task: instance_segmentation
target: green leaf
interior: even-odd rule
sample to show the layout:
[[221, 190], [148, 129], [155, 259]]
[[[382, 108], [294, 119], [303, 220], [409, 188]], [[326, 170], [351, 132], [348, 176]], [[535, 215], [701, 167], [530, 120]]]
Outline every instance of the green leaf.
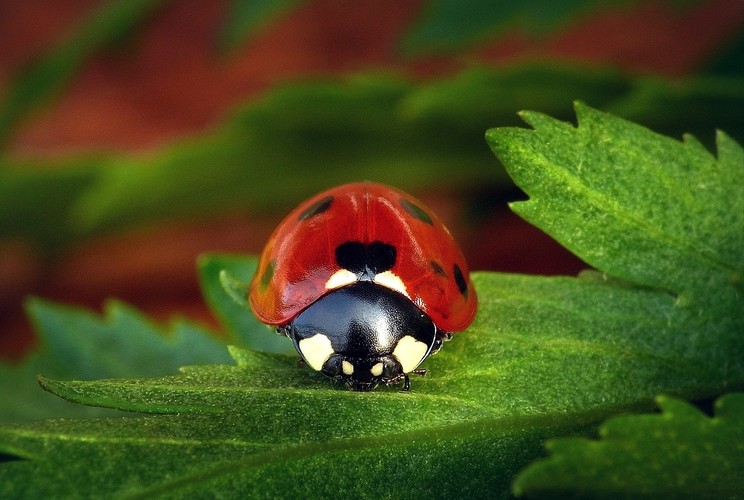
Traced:
[[72, 224], [84, 232], [100, 231], [154, 217], [179, 216], [208, 213], [229, 208], [247, 210], [276, 210], [277, 200], [297, 201], [331, 185], [362, 179], [378, 180], [407, 188], [455, 181], [465, 183], [486, 177], [496, 179], [488, 152], [473, 134], [442, 135], [436, 126], [430, 129], [399, 119], [397, 108], [400, 99], [414, 88], [409, 82], [393, 77], [368, 75], [337, 82], [328, 81], [296, 84], [276, 89], [259, 102], [238, 111], [226, 125], [208, 136], [174, 145], [147, 158], [118, 158], [105, 165], [95, 186], [79, 199], [71, 214]]
[[84, 191], [90, 187], [95, 179], [93, 165], [80, 158], [75, 166], [50, 169], [28, 164], [18, 165], [13, 170], [0, 168], [0, 238], [16, 238], [21, 237], [32, 238], [44, 249], [49, 250], [69, 241], [72, 235], [68, 222], [69, 211]]
[[682, 401], [664, 396], [656, 398], [662, 413], [654, 415], [631, 415], [612, 418], [600, 428], [601, 439], [597, 441], [579, 438], [551, 440], [547, 443], [551, 456], [532, 465], [519, 475], [514, 485], [514, 494], [553, 498], [557, 495], [586, 498], [738, 498], [744, 490], [744, 477], [741, 473], [744, 459], [744, 393], [725, 395], [716, 402], [716, 415], [711, 419], [694, 407]]
[[733, 41], [722, 53], [717, 55], [706, 70], [707, 73], [717, 75], [744, 76], [744, 31], [740, 30]]
[[[372, 393], [356, 393], [333, 387], [322, 375], [296, 363], [296, 357], [232, 348], [238, 366], [189, 367], [179, 375], [159, 378], [82, 381], [40, 380], [44, 388], [73, 402], [157, 415], [124, 419], [75, 421], [57, 420], [0, 429], [0, 451], [14, 459], [0, 465], [0, 497], [155, 495], [187, 496], [329, 496], [341, 490], [350, 495], [508, 496], [515, 473], [542, 453], [541, 441], [552, 436], [589, 435], [598, 423], [617, 413], [649, 409], [660, 392], [690, 398], [707, 397], [744, 384], [744, 344], [738, 267], [744, 249], [739, 201], [744, 150], [721, 133], [717, 159], [694, 141], [676, 142], [619, 119], [578, 105], [579, 128], [536, 114], [527, 114], [535, 130], [502, 129], [488, 132], [488, 141], [532, 199], [516, 206], [607, 274], [592, 271], [575, 278], [473, 273], [481, 304], [474, 324], [424, 363], [428, 376], [413, 379], [410, 394], [383, 387]], [[716, 192], [715, 198], [698, 193], [706, 188]]]
[[[715, 283], [730, 286], [734, 274], [743, 270], [741, 257], [744, 246], [744, 173], [741, 149], [723, 134], [719, 135], [720, 156], [717, 160], [693, 139], [680, 142], [657, 135], [642, 127], [577, 103], [578, 128], [531, 111], [522, 117], [535, 129], [496, 129], [488, 132], [488, 141], [514, 179], [530, 196], [529, 201], [512, 204], [512, 208], [524, 218], [540, 227], [590, 264], [615, 276], [641, 284], [681, 293], [704, 289]], [[639, 178], [646, 184], [639, 190]], [[608, 147], [607, 142], [614, 139], [616, 143]]]
[[[457, 78], [416, 87], [404, 79], [375, 75], [361, 75], [341, 81], [305, 82], [279, 87], [259, 101], [237, 111], [228, 124], [210, 135], [180, 143], [144, 158], [119, 158], [102, 166], [98, 183], [80, 198], [71, 212], [71, 223], [83, 232], [95, 232], [158, 217], [201, 214], [229, 208], [276, 210], [280, 199], [291, 205], [331, 185], [362, 179], [377, 180], [412, 190], [435, 184], [507, 184], [503, 171], [492, 169], [493, 161], [480, 141], [481, 131], [495, 123], [511, 123], [518, 106], [534, 105], [568, 119], [572, 97], [579, 96], [609, 104], [633, 91], [633, 82], [605, 71], [587, 72], [584, 68], [526, 66], [504, 71], [474, 69]], [[744, 103], [744, 93], [732, 94], [733, 81], [717, 93], [712, 90], [693, 103], [686, 125], [712, 128], [715, 115], [696, 111], [714, 102], [713, 110]], [[656, 95], [661, 101], [667, 94], [661, 89]], [[676, 132], [681, 134], [683, 122], [677, 122]], [[684, 107], [677, 98], [676, 107]]]
[[221, 47], [228, 50], [233, 49], [256, 31], [294, 6], [298, 4], [303, 0], [232, 0], [219, 38]]
[[0, 390], [4, 401], [0, 408], [0, 421], [7, 422], [29, 421], [56, 416], [89, 416], [103, 414], [98, 410], [69, 404], [38, 390], [34, 379], [40, 373], [60, 378], [92, 379], [114, 377], [155, 376], [171, 373], [185, 364], [200, 363], [219, 363], [227, 360], [223, 344], [203, 328], [180, 319], [173, 322], [167, 333], [129, 306], [115, 301], [106, 303], [103, 317], [76, 308], [58, 305], [39, 299], [30, 299], [25, 307], [38, 335], [40, 346], [36, 351], [17, 365], [0, 365]]
[[[698, 136], [707, 145], [714, 146], [713, 128], [719, 128], [740, 141], [744, 139], [744, 123], [741, 111], [744, 107], [744, 79], [735, 77], [722, 77], [705, 76], [701, 77], [671, 80], [649, 77], [633, 79], [631, 91], [608, 103], [605, 109], [626, 119], [636, 121], [657, 131], [679, 136], [681, 130]], [[598, 104], [590, 101], [594, 105]]]
[[[612, 276], [662, 293], [665, 289], [674, 302], [674, 309], [661, 317], [673, 322], [675, 317], [681, 320], [676, 350], [680, 359], [698, 360], [701, 369], [720, 378], [722, 389], [744, 387], [744, 318], [741, 314], [744, 298], [744, 150], [721, 131], [717, 136], [718, 158], [714, 157], [690, 135], [682, 142], [663, 137], [639, 126], [577, 103], [578, 127], [533, 112], [522, 115], [534, 129], [498, 129], [487, 132], [488, 141], [518, 185], [529, 195], [529, 200], [511, 206], [517, 213], [537, 225], [590, 264]], [[611, 493], [617, 486], [617, 477], [658, 494], [625, 467], [598, 472], [598, 482], [585, 487], [596, 496]], [[534, 489], [557, 493], [571, 489], [585, 492], [582, 478], [557, 474], [551, 478], [565, 477], [550, 485], [545, 478]], [[659, 478], [676, 477], [670, 462], [652, 471]], [[581, 447], [568, 444], [560, 451], [580, 454]], [[711, 362], [716, 352], [728, 358], [720, 364]], [[649, 467], [648, 461], [640, 460], [640, 467]], [[668, 446], [686, 446], [682, 440]], [[701, 475], [708, 469], [695, 466]], [[638, 333], [630, 324], [627, 332]], [[517, 482], [516, 491], [524, 489]], [[722, 493], [729, 493], [724, 483]]]
[[508, 188], [511, 184], [503, 170], [493, 168], [493, 157], [482, 142], [482, 131], [494, 124], [517, 125], [516, 111], [521, 108], [540, 109], [563, 120], [572, 118], [571, 101], [577, 97], [676, 136], [691, 130], [705, 139], [719, 123], [736, 138], [744, 139], [744, 127], [737, 111], [744, 106], [744, 83], [741, 79], [703, 78], [682, 81], [627, 77], [612, 71], [581, 67], [532, 63], [497, 69], [472, 68], [454, 77], [415, 85], [402, 79], [377, 75], [361, 75], [341, 81], [301, 82], [279, 88], [240, 108], [221, 128], [141, 156], [82, 156], [63, 159], [16, 162], [5, 159], [6, 170], [0, 179], [0, 236], [28, 235], [41, 240], [47, 248], [67, 244], [77, 238], [165, 217], [186, 217], [233, 209], [258, 212], [287, 210], [301, 199], [333, 184], [365, 178], [389, 183], [414, 191], [437, 185], [484, 185]]
[[[482, 302], [476, 323], [466, 332], [458, 335], [425, 364], [430, 373], [414, 380], [411, 394], [382, 389], [372, 393], [355, 393], [332, 387], [323, 376], [295, 363], [296, 357], [232, 349], [239, 366], [190, 367], [177, 376], [155, 379], [65, 382], [42, 379], [44, 387], [75, 402], [166, 415], [123, 420], [51, 421], [0, 431], [0, 451], [23, 459], [0, 466], [0, 481], [7, 495], [24, 498], [42, 495], [181, 495], [247, 492], [255, 496], [303, 494], [330, 495], [341, 486], [352, 495], [370, 493], [412, 495], [417, 491], [438, 496], [462, 494], [506, 496], [514, 473], [540, 454], [545, 437], [591, 433], [593, 423], [618, 412], [650, 408], [654, 393], [673, 391], [688, 396], [707, 394], [721, 386], [714, 365], [733, 362], [726, 354], [701, 352], [697, 360], [680, 357], [687, 325], [670, 295], [595, 278], [550, 278], [477, 273], [473, 276]], [[631, 324], [635, 335], [626, 335]]]
[[[223, 408], [218, 414], [197, 407], [181, 408], [170, 402], [165, 409], [179, 414], [113, 421], [48, 421], [30, 426], [0, 431], [4, 451], [23, 456], [24, 460], [7, 462], [0, 467], [0, 492], [4, 497], [23, 498], [58, 496], [177, 496], [266, 497], [271, 496], [326, 497], [341, 491], [354, 496], [419, 494], [438, 497], [463, 493], [483, 496], [506, 491], [514, 465], [529, 459], [544, 436], [523, 428], [541, 429], [546, 433], [576, 431], [582, 421], [564, 429], [549, 420], [534, 418], [471, 421], [459, 419], [469, 411], [444, 412], [457, 404], [445, 397], [425, 398], [387, 392], [362, 395], [345, 391], [333, 391], [311, 379], [300, 389], [250, 390], [255, 374], [254, 370], [221, 372], [212, 366], [211, 375], [186, 371], [195, 384], [207, 382], [214, 389], [218, 380]], [[248, 354], [250, 366], [276, 371], [278, 376], [300, 372], [293, 362], [265, 363]], [[77, 457], [75, 461], [59, 459], [64, 453]], [[181, 389], [192, 392], [197, 385], [187, 384]], [[47, 447], [37, 437], [48, 435]], [[63, 391], [73, 388], [55, 385], [53, 389]], [[471, 467], [482, 460], [484, 467]], [[441, 402], [446, 407], [436, 411]]]
[[574, 117], [570, 104], [578, 97], [589, 104], [669, 135], [680, 136], [685, 132], [696, 134], [707, 139], [716, 127], [725, 130], [735, 138], [744, 139], [744, 129], [740, 111], [744, 106], [744, 80], [740, 78], [699, 76], [692, 78], [629, 77], [609, 68], [589, 68], [554, 63], [534, 62], [496, 69], [475, 67], [454, 76], [420, 86], [401, 101], [401, 113], [405, 118], [421, 124], [437, 123], [455, 129], [462, 129], [474, 134], [499, 122], [502, 126], [519, 124], [514, 110], [539, 109], [555, 118], [569, 120]]
[[597, 3], [597, 0], [575, 0], [560, 2], [541, 1], [523, 2], [494, 2], [486, 0], [472, 0], [466, 3], [450, 0], [430, 0], [425, 3], [422, 16], [401, 42], [403, 51], [410, 54], [450, 51], [473, 43], [508, 26], [513, 26], [516, 22], [533, 30], [540, 31], [567, 19], [579, 9]]
[[271, 334], [272, 330], [256, 320], [249, 310], [247, 299], [248, 295], [247, 290], [248, 282], [256, 270], [257, 260], [233, 255], [205, 254], [198, 259], [198, 269], [202, 292], [211, 309], [219, 319], [226, 332], [230, 337], [231, 343], [266, 352], [293, 353], [295, 349], [286, 337]]
[[721, 374], [736, 381], [744, 365], [744, 346], [742, 342], [744, 294], [744, 150], [721, 131], [718, 135], [718, 158], [714, 157], [691, 136], [680, 142], [656, 134], [639, 126], [577, 103], [578, 128], [534, 112], [522, 115], [535, 130], [505, 128], [488, 131], [487, 139], [515, 181], [531, 198], [527, 201], [513, 204], [512, 208], [525, 219], [538, 226], [588, 263], [612, 276], [642, 285], [668, 291], [676, 297], [678, 314], [689, 315], [698, 332], [687, 340], [685, 356], [694, 357], [707, 349], [731, 349], [732, 363], [720, 367]]
[[[424, 3], [420, 17], [400, 43], [402, 50], [410, 56], [443, 52], [451, 52], [474, 44], [489, 36], [494, 36], [509, 29], [517, 28], [536, 34], [542, 34], [561, 27], [600, 8], [638, 3], [637, 0], [565, 0], [561, 2], [546, 0], [513, 1], [469, 0], [465, 2], [454, 0], [429, 0]], [[694, 2], [687, 0], [675, 0], [674, 3], [683, 6]]]
[[596, 105], [603, 105], [629, 93], [633, 88], [633, 81], [613, 70], [597, 68], [590, 70], [573, 65], [539, 62], [532, 62], [497, 69], [485, 67], [473, 67], [454, 76], [423, 85], [403, 98], [401, 105], [401, 113], [406, 119], [421, 123], [440, 123], [453, 129], [462, 128], [480, 133], [494, 123], [518, 124], [517, 111], [523, 109], [540, 109], [549, 114], [568, 119], [572, 115], [570, 105], [577, 96]]
[[168, 0], [128, 0], [124, 2], [114, 0], [105, 3], [99, 7], [65, 40], [57, 45], [48, 53], [16, 76], [5, 94], [0, 97], [0, 144], [7, 142], [16, 124], [50, 98], [63, 87], [92, 55], [120, 40], [138, 26]]

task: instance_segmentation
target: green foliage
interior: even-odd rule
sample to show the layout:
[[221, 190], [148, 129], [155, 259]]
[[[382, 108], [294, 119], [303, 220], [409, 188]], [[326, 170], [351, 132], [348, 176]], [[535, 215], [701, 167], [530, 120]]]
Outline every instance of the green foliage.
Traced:
[[85, 190], [89, 189], [95, 179], [94, 174], [96, 167], [81, 158], [77, 165], [69, 167], [61, 166], [52, 170], [41, 168], [37, 165], [19, 165], [12, 170], [0, 169], [0, 239], [24, 237], [37, 242], [41, 248], [49, 250], [60, 246], [68, 242], [71, 236], [68, 221], [69, 211]]
[[733, 363], [719, 367], [724, 379], [736, 380], [744, 367], [744, 317], [740, 313], [744, 305], [744, 266], [744, 150], [721, 131], [718, 135], [718, 158], [714, 157], [691, 136], [680, 142], [654, 134], [639, 126], [577, 104], [578, 128], [534, 112], [522, 116], [535, 129], [497, 129], [488, 132], [487, 139], [515, 181], [531, 197], [528, 201], [513, 204], [512, 208], [525, 219], [538, 226], [588, 263], [612, 276], [645, 286], [667, 291], [675, 296], [677, 303], [675, 314], [697, 325], [698, 332], [685, 343], [683, 356], [695, 356], [701, 351], [714, 348], [734, 353]]
[[[741, 110], [744, 109], [744, 79], [733, 77], [722, 77], [706, 76], [706, 77], [671, 80], [649, 77], [635, 79], [629, 92], [609, 102], [605, 109], [626, 119], [636, 121], [648, 127], [676, 136], [680, 135], [680, 130], [697, 135], [707, 146], [714, 147], [712, 130], [718, 128], [739, 141], [744, 140], [744, 123]], [[593, 105], [593, 101], [585, 101]]]
[[47, 54], [28, 66], [24, 71], [17, 75], [4, 96], [0, 96], [0, 144], [6, 143], [13, 129], [20, 120], [36, 109], [62, 88], [76, 73], [91, 56], [119, 41], [152, 15], [154, 11], [161, 7], [167, 0], [128, 0], [124, 2], [114, 0], [105, 3], [89, 15], [66, 40], [58, 44]]
[[544, 0], [495, 2], [487, 0], [470, 0], [464, 3], [456, 0], [430, 0], [425, 3], [423, 16], [402, 41], [402, 49], [408, 53], [421, 53], [451, 51], [473, 43], [508, 27], [516, 26], [532, 31], [541, 32], [574, 18], [599, 4], [618, 3], [630, 3], [630, 0], [615, 0], [611, 2], [604, 0], [573, 0], [558, 2]]
[[106, 304], [103, 317], [75, 308], [56, 305], [40, 299], [30, 299], [25, 307], [38, 335], [40, 347], [18, 366], [0, 365], [0, 391], [3, 395], [3, 403], [0, 407], [0, 422], [32, 421], [43, 418], [92, 416], [111, 413], [67, 403], [38, 390], [34, 379], [40, 373], [59, 378], [93, 379], [115, 377], [156, 376], [171, 373], [185, 364], [198, 363], [219, 363], [228, 360], [223, 344], [203, 328], [183, 320], [175, 320], [166, 333], [134, 309], [114, 300]]
[[[202, 257], [198, 265], [204, 296], [232, 342], [251, 349], [230, 348], [237, 365], [229, 365], [223, 344], [202, 328], [180, 320], [165, 331], [127, 306], [111, 302], [102, 316], [33, 299], [27, 306], [42, 341], [40, 350], [16, 367], [0, 366], [0, 419], [19, 423], [0, 427], [0, 493], [1, 498], [81, 496], [328, 496], [342, 493], [357, 496], [507, 497], [518, 471], [543, 454], [542, 443], [553, 436], [592, 435], [598, 424], [617, 413], [650, 409], [659, 392], [697, 399], [744, 387], [744, 277], [744, 152], [727, 134], [717, 134], [717, 159], [690, 136], [681, 143], [579, 104], [578, 128], [538, 113], [523, 114], [535, 130], [499, 129], [488, 132], [489, 144], [530, 199], [513, 208], [599, 270], [570, 279], [475, 273], [481, 304], [475, 324], [425, 363], [429, 375], [413, 379], [409, 395], [388, 387], [363, 395], [332, 386], [322, 376], [297, 364], [289, 343], [255, 321], [245, 307], [245, 285], [256, 267], [255, 259], [216, 255]], [[516, 108], [538, 108], [560, 119], [569, 119], [569, 100], [576, 98], [675, 135], [683, 129], [705, 134], [716, 124], [738, 138], [744, 137], [740, 114], [744, 93], [740, 78], [698, 78], [682, 81], [629, 77], [605, 70], [527, 65], [505, 70], [472, 69], [442, 81], [420, 84], [389, 76], [358, 76], [341, 82], [319, 81], [287, 85], [236, 111], [223, 127], [139, 158], [116, 156], [72, 158], [61, 171], [0, 158], [0, 237], [29, 236], [51, 249], [78, 237], [155, 218], [199, 214], [235, 206], [261, 211], [294, 201], [331, 184], [365, 177], [411, 188], [434, 184], [506, 182], [478, 136], [493, 123], [510, 124]], [[732, 496], [740, 491], [742, 395], [721, 398], [716, 418], [709, 419], [676, 399], [658, 398], [663, 415], [618, 417], [605, 423], [600, 441], [578, 439], [551, 441], [552, 457], [525, 470], [513, 491], [526, 494]], [[143, 0], [106, 4], [69, 39], [16, 78], [0, 105], [0, 142], [6, 141], [14, 126], [62, 87], [89, 56], [130, 32], [164, 2]], [[452, 49], [520, 18], [543, 30], [597, 3], [592, 0], [504, 5], [487, 12], [477, 2], [451, 16], [454, 2], [438, 0], [402, 45], [411, 53]], [[223, 40], [229, 47], [293, 2], [235, 2]], [[96, 418], [20, 423], [51, 416]], [[36, 374], [45, 389], [82, 407], [34, 389]], [[121, 418], [118, 409], [150, 414]], [[170, 377], [182, 364], [213, 364], [189, 367]]]
[[210, 135], [175, 145], [149, 158], [121, 159], [102, 167], [97, 184], [81, 197], [71, 213], [71, 221], [84, 233], [119, 227], [146, 218], [209, 213], [226, 207], [257, 210], [276, 209], [278, 200], [298, 200], [331, 185], [365, 178], [410, 187], [456, 181], [465, 183], [486, 177], [495, 178], [488, 152], [471, 133], [446, 133], [449, 129], [435, 123], [424, 124], [400, 119], [397, 110], [400, 100], [417, 89], [405, 79], [376, 75], [361, 75], [344, 81], [320, 81], [310, 84], [306, 82], [278, 88], [259, 101], [237, 111], [227, 124]]
[[[487, 0], [469, 0], [465, 3], [454, 0], [427, 0], [421, 7], [422, 13], [409, 29], [400, 42], [400, 49], [410, 57], [433, 52], [451, 52], [514, 26], [534, 32], [541, 33], [554, 29], [603, 6], [633, 4], [634, 0], [575, 0], [556, 2], [549, 0], [511, 1], [494, 2]], [[235, 47], [254, 34], [257, 29], [282, 13], [300, 4], [301, 0], [262, 1], [232, 0], [220, 37], [221, 44], [228, 48]], [[676, 0], [677, 4], [690, 3], [690, 0]], [[380, 15], [384, 13], [372, 9], [371, 14]]]
[[[0, 434], [4, 449], [27, 459], [4, 464], [0, 471], [2, 496], [20, 497], [74, 495], [101, 496], [151, 496], [157, 493], [181, 496], [199, 495], [237, 497], [290, 496], [319, 497], [343, 490], [344, 494], [368, 496], [374, 492], [386, 496], [415, 492], [438, 497], [463, 491], [479, 495], [506, 490], [517, 465], [532, 458], [542, 439], [556, 431], [573, 432], [594, 415], [575, 415], [567, 429], [561, 423], [539, 417], [511, 418], [474, 418], [479, 409], [460, 404], [460, 397], [427, 395], [421, 390], [414, 395], [383, 391], [367, 395], [334, 389], [289, 358], [262, 355], [247, 351], [234, 351], [240, 367], [188, 368], [183, 376], [155, 381], [117, 381], [96, 395], [97, 388], [42, 381], [48, 388], [69, 397], [93, 397], [97, 403], [122, 404], [110, 398], [138, 394], [124, 404], [133, 409], [159, 410], [167, 415], [114, 421], [48, 421], [17, 429], [4, 429]], [[72, 454], [77, 460], [60, 460], [63, 453]], [[467, 474], [450, 474], [452, 469], [462, 470], [467, 465]], [[43, 434], [49, 436], [45, 446], [36, 437]], [[483, 460], [484, 468], [471, 467]]]
[[261, 27], [302, 1], [303, 0], [232, 0], [220, 35], [219, 43], [223, 48], [228, 50], [233, 49], [253, 34]]
[[[542, 442], [549, 437], [592, 434], [598, 423], [617, 413], [649, 409], [660, 392], [693, 399], [744, 386], [744, 343], [741, 312], [742, 201], [744, 150], [725, 135], [719, 134], [717, 159], [692, 139], [680, 143], [618, 118], [578, 105], [578, 128], [535, 113], [524, 114], [534, 130], [505, 128], [489, 131], [488, 141], [530, 199], [513, 207], [599, 269], [574, 278], [473, 273], [481, 302], [475, 323], [426, 362], [427, 376], [413, 379], [410, 394], [383, 387], [372, 393], [355, 393], [333, 386], [320, 374], [297, 364], [294, 356], [231, 348], [236, 365], [194, 366], [172, 376], [81, 381], [39, 380], [46, 390], [76, 403], [152, 414], [124, 419], [52, 420], [0, 429], [0, 452], [15, 458], [0, 465], [0, 497], [27, 498], [71, 495], [92, 496], [329, 496], [340, 491], [351, 496], [508, 496], [515, 473], [542, 454]], [[256, 261], [214, 256], [202, 261], [201, 274], [208, 299], [219, 315], [248, 314], [213, 296], [220, 281], [243, 306], [242, 287]], [[717, 484], [708, 482], [699, 486], [715, 496]], [[724, 426], [718, 441], [737, 437]], [[241, 328], [231, 319], [227, 328]], [[231, 272], [221, 272], [220, 260]]]
[[230, 343], [265, 352], [294, 353], [294, 348], [288, 338], [276, 335], [268, 335], [274, 331], [256, 320], [254, 316], [246, 312], [248, 308], [247, 295], [247, 285], [257, 266], [257, 260], [231, 255], [208, 254], [200, 256], [198, 263], [199, 277], [203, 294], [209, 306], [220, 321], [229, 338]]
[[[155, 379], [61, 382], [42, 379], [44, 387], [73, 401], [166, 416], [94, 421], [48, 421], [24, 427], [6, 429], [0, 434], [1, 450], [28, 459], [6, 463], [0, 470], [6, 495], [28, 497], [78, 493], [88, 495], [148, 495], [158, 491], [181, 495], [250, 492], [255, 495], [284, 494], [324, 495], [339, 487], [352, 494], [364, 494], [368, 488], [383, 494], [424, 492], [439, 497], [465, 491], [478, 495], [508, 492], [510, 480], [519, 468], [540, 455], [540, 444], [545, 437], [588, 432], [592, 423], [618, 411], [647, 408], [654, 393], [673, 390], [689, 395], [707, 391], [717, 378], [714, 369], [702, 370], [700, 360], [683, 360], [672, 347], [680, 329], [664, 320], [676, 307], [670, 296], [597, 280], [476, 274], [475, 282], [483, 301], [477, 323], [426, 363], [431, 374], [413, 381], [413, 393], [401, 394], [388, 389], [365, 395], [332, 388], [322, 376], [294, 363], [296, 358], [232, 349], [239, 366], [190, 367], [178, 376]], [[623, 337], [631, 322], [639, 334], [630, 339]], [[456, 467], [460, 474], [443, 474]]]
[[201, 215], [232, 208], [256, 211], [281, 210], [330, 185], [363, 178], [391, 183], [407, 190], [450, 183], [510, 186], [510, 182], [501, 169], [494, 169], [492, 156], [482, 142], [482, 131], [493, 124], [517, 124], [514, 112], [520, 108], [537, 108], [561, 119], [571, 119], [570, 101], [576, 97], [677, 136], [686, 129], [707, 136], [716, 125], [744, 139], [744, 130], [738, 111], [744, 104], [744, 84], [738, 79], [696, 79], [685, 82], [625, 77], [613, 71], [529, 64], [501, 70], [473, 68], [454, 77], [419, 85], [391, 76], [360, 75], [341, 81], [302, 82], [278, 88], [235, 112], [223, 126], [205, 135], [188, 139], [143, 156], [88, 156], [65, 160], [63, 165], [6, 162], [6, 170], [0, 174], [0, 236], [28, 235], [39, 239], [49, 249], [81, 237], [155, 219]]
[[519, 475], [514, 486], [514, 493], [532, 498], [543, 497], [553, 498], [571, 492], [571, 497], [616, 498], [738, 498], [744, 491], [744, 476], [741, 472], [744, 465], [744, 394], [728, 394], [716, 401], [716, 415], [711, 419], [694, 407], [677, 399], [661, 396], [656, 399], [663, 413], [652, 415], [634, 415], [614, 417], [600, 427], [601, 440], [596, 441], [578, 438], [552, 440], [547, 443], [551, 456], [532, 465]]
[[734, 76], [744, 76], [744, 32], [740, 31], [735, 40], [722, 53], [717, 55], [707, 69], [707, 72], [711, 74]]

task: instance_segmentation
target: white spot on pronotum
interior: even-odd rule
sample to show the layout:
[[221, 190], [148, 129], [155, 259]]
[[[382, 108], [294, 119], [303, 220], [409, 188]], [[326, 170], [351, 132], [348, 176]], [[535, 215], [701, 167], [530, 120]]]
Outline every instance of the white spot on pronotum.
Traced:
[[325, 285], [325, 290], [331, 290], [339, 288], [346, 285], [354, 283], [358, 280], [356, 274], [346, 269], [340, 269], [331, 276], [327, 281]]
[[401, 363], [403, 373], [409, 373], [415, 369], [421, 362], [429, 350], [429, 346], [411, 336], [407, 335], [399, 340], [393, 352], [393, 356]]
[[346, 360], [342, 360], [342, 370], [345, 375], [352, 375], [354, 372], [354, 368], [353, 364]]
[[390, 271], [386, 271], [375, 275], [374, 282], [390, 289], [398, 292], [406, 296], [408, 296], [406, 287], [402, 280], [396, 275]]
[[319, 371], [322, 369], [323, 365], [334, 352], [329, 338], [321, 333], [318, 333], [313, 336], [299, 341], [299, 347], [304, 359], [314, 370]]
[[382, 375], [383, 371], [383, 364], [382, 362], [378, 362], [370, 368], [370, 371], [373, 376], [378, 377]]

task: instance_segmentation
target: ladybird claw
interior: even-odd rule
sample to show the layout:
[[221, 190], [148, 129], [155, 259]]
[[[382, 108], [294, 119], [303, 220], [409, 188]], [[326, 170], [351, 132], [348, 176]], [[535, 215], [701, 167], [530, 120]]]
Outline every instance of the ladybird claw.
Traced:
[[[390, 381], [390, 383], [394, 383], [399, 381], [402, 378], [404, 382], [402, 387], [399, 392], [410, 392], [410, 379], [408, 374], [403, 374], [394, 380]], [[421, 376], [425, 376], [427, 372], [427, 369], [415, 369], [409, 373]]]

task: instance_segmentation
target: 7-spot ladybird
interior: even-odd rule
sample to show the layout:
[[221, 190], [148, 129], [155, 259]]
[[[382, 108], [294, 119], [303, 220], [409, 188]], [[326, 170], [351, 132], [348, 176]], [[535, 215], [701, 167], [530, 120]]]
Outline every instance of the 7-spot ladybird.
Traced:
[[410, 390], [409, 373], [425, 373], [417, 368], [429, 355], [436, 352], [451, 333], [465, 329], [475, 317], [477, 299], [463, 254], [439, 218], [412, 196], [389, 186], [367, 182], [343, 185], [323, 192], [302, 203], [282, 221], [268, 241], [250, 286], [249, 301], [256, 316], [263, 322], [277, 327], [278, 333], [288, 336], [306, 364], [332, 378], [344, 382], [353, 390], [370, 391], [380, 384], [403, 383], [402, 390]]

